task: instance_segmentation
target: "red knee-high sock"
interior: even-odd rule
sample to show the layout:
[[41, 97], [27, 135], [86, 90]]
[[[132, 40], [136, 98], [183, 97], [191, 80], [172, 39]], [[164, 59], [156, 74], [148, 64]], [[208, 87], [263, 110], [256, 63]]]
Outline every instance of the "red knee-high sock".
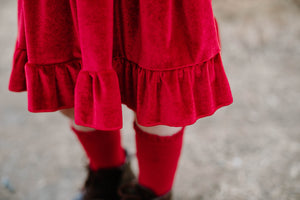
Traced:
[[181, 152], [183, 139], [183, 135], [185, 127], [175, 134], [171, 136], [160, 136], [148, 133], [142, 130], [137, 126], [135, 120], [133, 124], [136, 135], [136, 142], [137, 156], [139, 168], [139, 172], [138, 181], [140, 185], [147, 187], [153, 190], [156, 194], [156, 195], [160, 196], [170, 191], [172, 188], [173, 183], [177, 167]]
[[121, 139], [120, 130], [107, 131], [99, 130], [90, 131], [86, 132], [77, 130], [70, 124], [70, 127], [77, 137], [85, 151], [87, 156], [89, 159], [89, 164], [92, 170], [96, 170], [100, 168], [107, 168], [121, 166], [125, 161], [125, 156], [126, 158], [125, 151], [121, 145]]

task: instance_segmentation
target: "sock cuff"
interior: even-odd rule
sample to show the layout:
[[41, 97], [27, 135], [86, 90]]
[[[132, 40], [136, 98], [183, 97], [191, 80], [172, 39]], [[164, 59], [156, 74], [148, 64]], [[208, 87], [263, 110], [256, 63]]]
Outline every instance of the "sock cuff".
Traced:
[[161, 136], [154, 134], [149, 133], [142, 130], [136, 123], [136, 121], [133, 121], [133, 128], [134, 128], [136, 132], [136, 136], [143, 138], [149, 141], [158, 142], [165, 142], [176, 141], [180, 140], [183, 136], [184, 131], [186, 127], [187, 126], [182, 127], [182, 129], [176, 133], [170, 136]]

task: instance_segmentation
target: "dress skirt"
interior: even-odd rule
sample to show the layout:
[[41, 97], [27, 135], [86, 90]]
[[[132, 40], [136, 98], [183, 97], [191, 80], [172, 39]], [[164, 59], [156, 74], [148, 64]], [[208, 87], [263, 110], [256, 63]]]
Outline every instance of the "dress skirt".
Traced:
[[222, 63], [220, 43], [217, 22], [213, 14], [210, 0], [103, 0], [99, 1], [85, 0], [18, 0], [18, 30], [8, 90], [16, 92], [28, 91], [28, 111], [33, 112], [52, 112], [67, 108], [74, 108], [76, 124], [104, 130], [119, 129], [123, 127], [121, 103], [125, 105], [136, 113], [138, 123], [144, 126], [165, 125], [177, 127], [191, 125], [201, 118], [214, 114], [217, 109], [231, 104], [233, 100], [229, 83]]

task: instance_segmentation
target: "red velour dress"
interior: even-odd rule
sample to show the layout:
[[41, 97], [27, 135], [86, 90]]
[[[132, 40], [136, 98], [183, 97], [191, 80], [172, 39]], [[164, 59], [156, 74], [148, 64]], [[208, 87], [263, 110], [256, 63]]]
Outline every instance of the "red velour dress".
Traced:
[[33, 112], [52, 112], [62, 109], [75, 107], [75, 122], [80, 125], [106, 130], [119, 129], [123, 127], [121, 104], [125, 104], [137, 114], [138, 123], [144, 126], [162, 125], [177, 126], [191, 125], [200, 118], [211, 115], [218, 109], [233, 102], [230, 86], [224, 70], [220, 54], [220, 47], [217, 24], [212, 11], [211, 0], [70, 0], [18, 0], [18, 30], [9, 85], [9, 90], [15, 92], [28, 91], [28, 111]]

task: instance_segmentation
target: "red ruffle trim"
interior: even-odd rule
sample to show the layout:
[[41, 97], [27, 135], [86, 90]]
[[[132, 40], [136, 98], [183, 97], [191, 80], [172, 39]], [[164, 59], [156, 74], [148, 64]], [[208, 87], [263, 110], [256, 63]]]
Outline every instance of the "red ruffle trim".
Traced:
[[10, 91], [17, 92], [27, 91], [26, 84], [25, 69], [25, 65], [27, 62], [27, 52], [25, 49], [15, 48], [12, 65], [12, 70], [9, 82], [8, 88]]
[[121, 99], [119, 87], [118, 78], [115, 71], [113, 69], [109, 70], [96, 72], [84, 71], [80, 71], [77, 81], [75, 92], [75, 124], [81, 125], [103, 130], [107, 130], [122, 129], [122, 112]]
[[215, 57], [204, 63], [178, 69], [165, 71], [155, 71], [142, 68], [125, 58], [116, 58], [113, 65], [118, 75], [120, 87], [122, 102], [136, 112], [138, 123], [144, 126], [164, 125], [175, 126], [193, 125], [199, 118], [212, 115], [218, 108], [231, 104], [233, 100], [229, 83], [224, 70], [220, 54], [217, 54]]
[[62, 63], [42, 65], [31, 64], [27, 62], [27, 57], [26, 50], [16, 49], [14, 55], [13, 66], [9, 83], [9, 91], [19, 92], [27, 91], [28, 101], [28, 110], [31, 112], [52, 112], [63, 109], [74, 107], [75, 113], [75, 120], [76, 124], [103, 130], [110, 130], [122, 128], [122, 113], [121, 100], [119, 88], [118, 78], [114, 69], [110, 70], [98, 72], [81, 71], [81, 59], [77, 59]]
[[28, 110], [31, 112], [51, 112], [56, 111], [62, 109], [70, 108], [74, 107], [74, 89], [76, 82], [78, 74], [81, 68], [81, 60], [79, 59], [62, 63], [42, 65], [38, 65], [26, 63], [25, 68], [26, 80], [28, 96]]
[[114, 58], [113, 63], [114, 70], [110, 70], [97, 72], [81, 71], [81, 59], [58, 64], [40, 65], [36, 65], [27, 63], [26, 51], [20, 49], [16, 49], [11, 77], [9, 85], [9, 90], [18, 92], [27, 90], [28, 94], [28, 110], [31, 112], [49, 112], [67, 108], [75, 107], [75, 122], [79, 125], [92, 127], [97, 129], [108, 130], [118, 129], [122, 128], [122, 112], [121, 103], [125, 104], [131, 109], [137, 113], [137, 119], [138, 123], [144, 126], [164, 125], [175, 126], [182, 126], [191, 125], [201, 118], [211, 115], [219, 108], [231, 104], [233, 100], [229, 84], [223, 66], [220, 54], [206, 62], [173, 70], [163, 71], [156, 71], [143, 68], [125, 58]]

